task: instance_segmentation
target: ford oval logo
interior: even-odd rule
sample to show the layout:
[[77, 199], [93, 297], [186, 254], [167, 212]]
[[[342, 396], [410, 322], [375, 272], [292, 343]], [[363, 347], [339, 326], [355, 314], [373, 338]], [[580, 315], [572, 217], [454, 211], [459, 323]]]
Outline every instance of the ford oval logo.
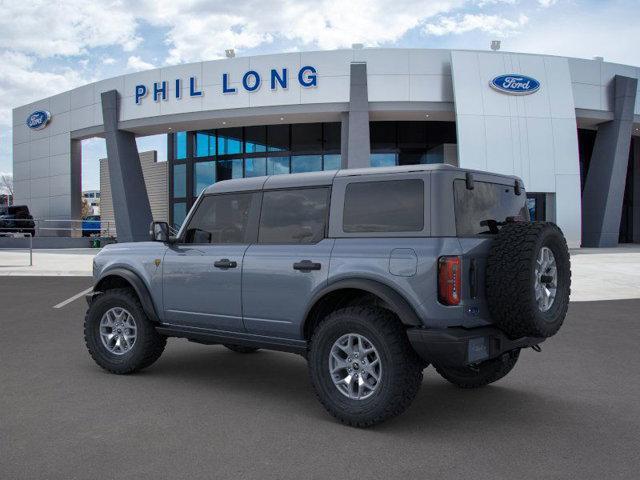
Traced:
[[26, 121], [26, 125], [31, 129], [38, 130], [45, 128], [49, 122], [51, 118], [50, 112], [43, 110], [38, 110], [29, 115]]
[[507, 74], [505, 75], [501, 75], [494, 78], [490, 81], [490, 86], [494, 89], [503, 93], [515, 95], [526, 95], [534, 93], [540, 89], [540, 82], [534, 78], [518, 74]]

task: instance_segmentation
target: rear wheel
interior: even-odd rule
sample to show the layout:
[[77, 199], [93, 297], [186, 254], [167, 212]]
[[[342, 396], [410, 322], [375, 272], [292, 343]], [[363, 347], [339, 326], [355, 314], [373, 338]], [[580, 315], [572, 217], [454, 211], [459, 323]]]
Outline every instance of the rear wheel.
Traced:
[[132, 373], [147, 367], [154, 363], [161, 355], [166, 345], [166, 337], [160, 335], [146, 315], [136, 295], [130, 289], [112, 289], [105, 292], [94, 299], [85, 317], [84, 328], [85, 343], [91, 356], [98, 365], [111, 373], [122, 374]]
[[475, 366], [459, 367], [447, 367], [435, 366], [437, 372], [445, 379], [451, 383], [461, 388], [469, 389], [482, 387], [497, 381], [504, 377], [514, 368], [519, 356], [520, 350], [518, 349], [504, 354], [497, 358], [488, 360]]
[[309, 359], [310, 377], [318, 398], [328, 412], [345, 424], [360, 427], [368, 427], [400, 414], [408, 407], [418, 392], [422, 379], [422, 365], [409, 343], [405, 332], [397, 317], [387, 310], [371, 307], [349, 307], [334, 312], [321, 322], [313, 335], [310, 346]]
[[251, 353], [255, 352], [259, 350], [259, 348], [255, 347], [251, 347], [239, 345], [231, 344], [223, 344], [226, 348], [234, 352], [239, 353]]

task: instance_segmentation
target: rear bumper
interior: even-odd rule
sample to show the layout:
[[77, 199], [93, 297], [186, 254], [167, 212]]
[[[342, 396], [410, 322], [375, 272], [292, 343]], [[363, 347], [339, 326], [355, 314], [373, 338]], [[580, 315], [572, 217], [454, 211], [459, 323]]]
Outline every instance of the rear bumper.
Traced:
[[407, 332], [410, 342], [414, 349], [422, 359], [430, 363], [446, 366], [462, 366], [479, 363], [499, 356], [506, 352], [519, 348], [525, 348], [540, 344], [545, 340], [544, 338], [526, 337], [514, 340], [509, 339], [502, 331], [495, 327], [488, 326], [469, 329], [461, 328], [432, 329], [416, 328], [409, 328]]

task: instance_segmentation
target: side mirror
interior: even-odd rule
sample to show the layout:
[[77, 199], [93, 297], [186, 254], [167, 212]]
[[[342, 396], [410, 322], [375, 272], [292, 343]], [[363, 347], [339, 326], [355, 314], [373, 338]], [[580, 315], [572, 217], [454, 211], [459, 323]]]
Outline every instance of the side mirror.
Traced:
[[150, 223], [150, 229], [149, 233], [152, 241], [157, 241], [166, 243], [169, 242], [170, 236], [169, 231], [169, 227], [167, 222], [157, 222], [155, 221]]

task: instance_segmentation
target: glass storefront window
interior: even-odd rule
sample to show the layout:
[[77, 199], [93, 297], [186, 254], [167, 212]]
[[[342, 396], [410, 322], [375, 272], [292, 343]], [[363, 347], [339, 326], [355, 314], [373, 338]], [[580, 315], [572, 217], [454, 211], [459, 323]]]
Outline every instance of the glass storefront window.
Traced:
[[296, 152], [321, 151], [322, 147], [322, 123], [310, 123], [308, 124], [293, 124], [291, 127], [291, 151]]
[[270, 152], [277, 151], [285, 151], [289, 150], [289, 125], [269, 125], [267, 128], [267, 133], [268, 149]]
[[179, 230], [186, 217], [187, 210], [186, 209], [186, 202], [175, 202], [173, 205], [173, 223], [172, 227], [177, 230]]
[[289, 157], [272, 157], [267, 159], [267, 175], [271, 175], [286, 174], [290, 173], [289, 162]]
[[341, 154], [324, 154], [323, 170], [337, 170], [341, 168]]
[[174, 139], [174, 158], [177, 160], [187, 159], [187, 132], [176, 132]]
[[209, 131], [211, 132], [197, 132], [195, 136], [195, 157], [201, 157], [214, 156], [216, 153], [216, 141], [215, 132]]
[[182, 163], [183, 164], [177, 164], [173, 166], [173, 198], [182, 198], [186, 197], [186, 164]]
[[257, 153], [266, 152], [267, 148], [267, 130], [266, 126], [254, 126], [250, 127], [245, 127], [245, 153]]
[[375, 153], [370, 155], [370, 163], [371, 167], [379, 167], [396, 166], [396, 153]]
[[323, 126], [323, 149], [326, 151], [331, 151], [340, 152], [341, 148], [341, 123], [325, 123]]
[[251, 177], [266, 176], [266, 158], [262, 157], [260, 158], [249, 158], [245, 159], [245, 177]]
[[216, 182], [216, 166], [214, 161], [209, 161], [207, 162], [200, 162], [194, 163], [194, 192], [195, 196], [199, 196], [203, 189]]
[[291, 173], [298, 173], [318, 171], [322, 170], [322, 155], [301, 155], [299, 156], [291, 156]]
[[370, 135], [371, 151], [389, 149], [394, 149], [397, 147], [396, 122], [370, 122]]
[[243, 177], [243, 159], [235, 159], [233, 160], [223, 160], [217, 161], [216, 177], [217, 181], [239, 178]]
[[242, 154], [242, 128], [229, 128], [218, 130], [218, 155], [225, 155]]

